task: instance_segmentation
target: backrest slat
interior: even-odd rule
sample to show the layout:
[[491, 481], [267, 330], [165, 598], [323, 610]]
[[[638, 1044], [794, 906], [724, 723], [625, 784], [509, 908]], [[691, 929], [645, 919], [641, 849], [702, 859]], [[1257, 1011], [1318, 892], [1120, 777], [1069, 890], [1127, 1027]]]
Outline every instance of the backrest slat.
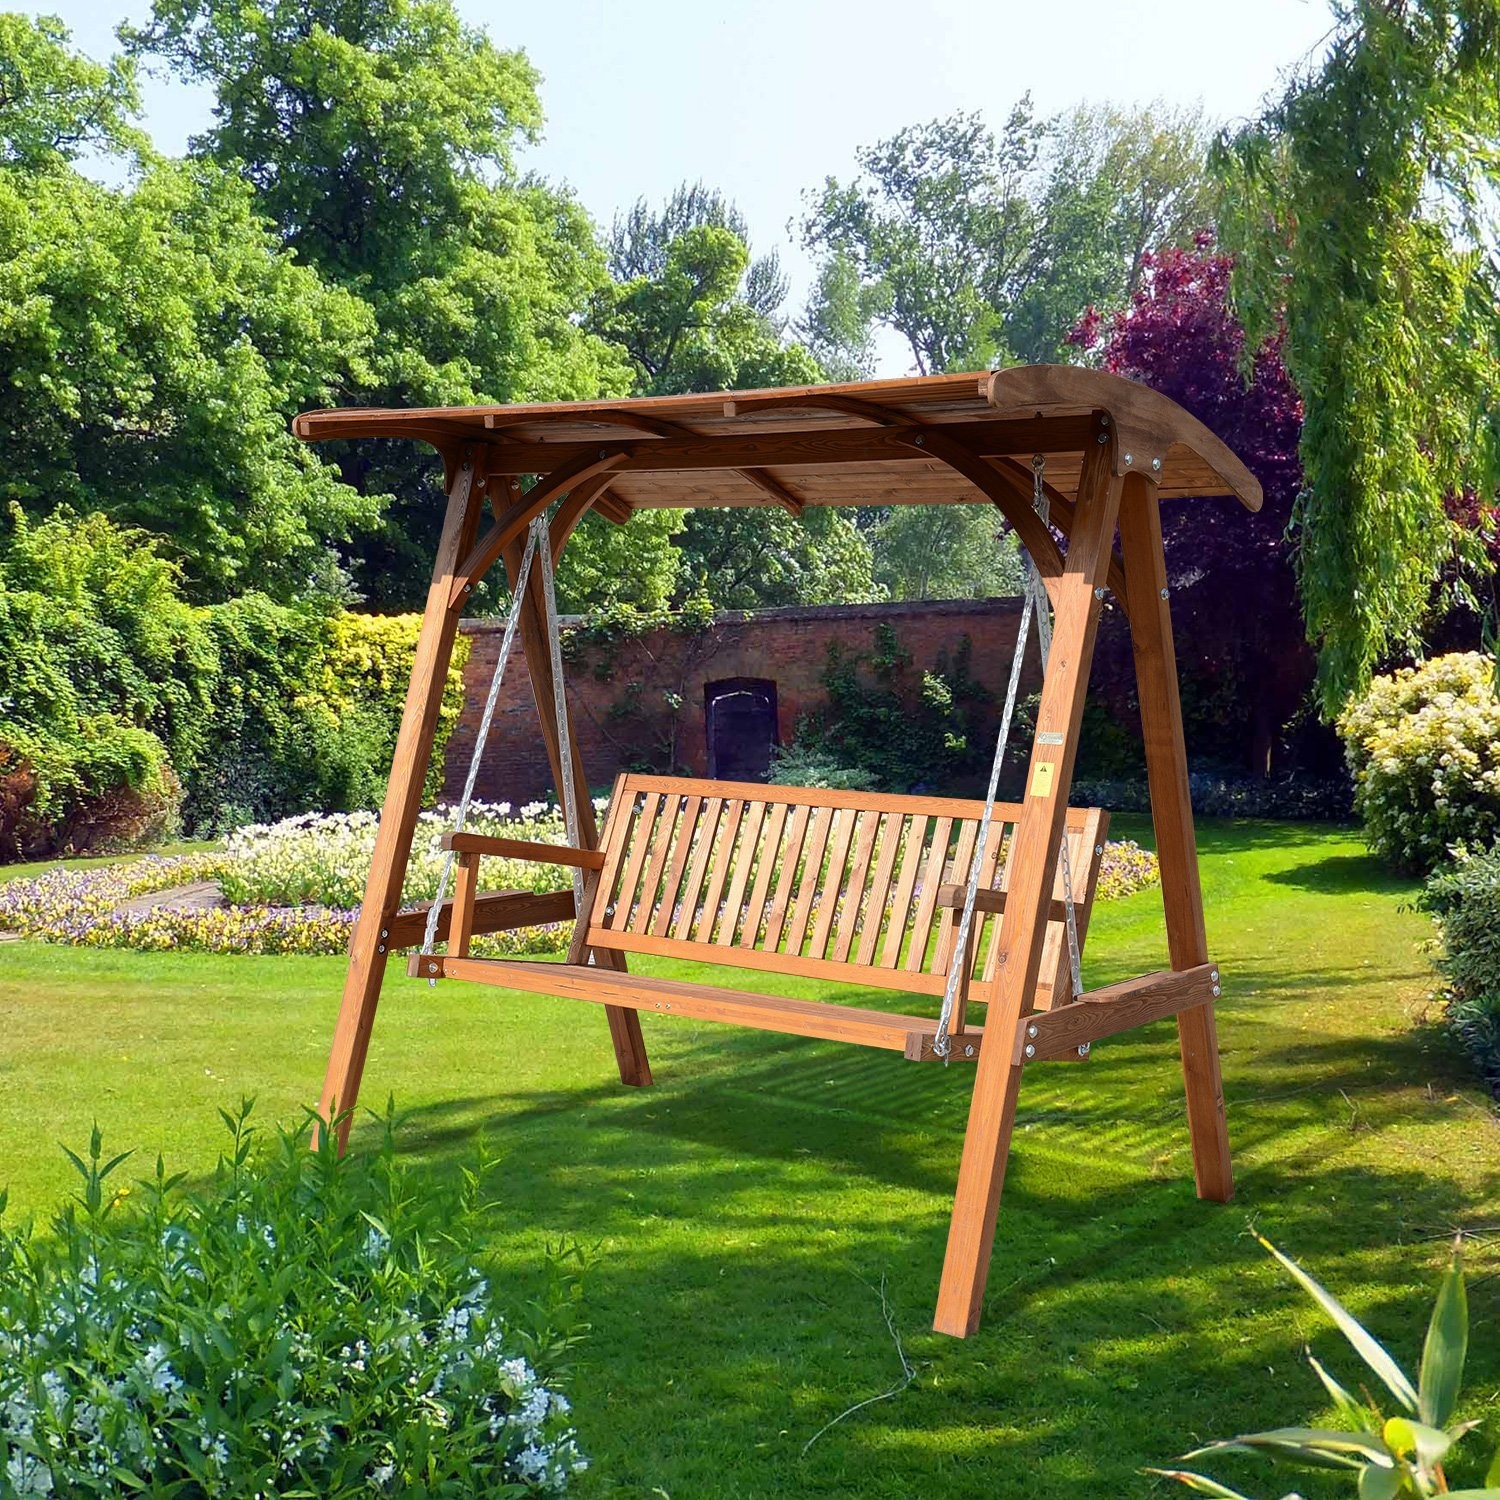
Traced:
[[[609, 928], [622, 932], [628, 929], [643, 866], [649, 849], [652, 831], [663, 799], [659, 793], [647, 792], [643, 799], [639, 816], [627, 836], [629, 841], [629, 854], [619, 886], [612, 896], [614, 904], [609, 919]], [[623, 809], [623, 815], [628, 817], [632, 809]]]
[[808, 840], [804, 846], [804, 854], [793, 912], [783, 951], [789, 954], [800, 954], [805, 940], [810, 917], [821, 879], [824, 854], [837, 810], [831, 807], [813, 807]]
[[739, 839], [734, 849], [721, 851], [721, 856], [732, 864], [732, 874], [724, 909], [714, 941], [721, 946], [732, 946], [741, 919], [744, 897], [759, 847], [759, 838], [766, 810], [765, 802], [756, 801], [748, 804], [740, 825]]
[[920, 893], [904, 966], [906, 971], [916, 973], [925, 971], [937, 896], [945, 877], [954, 818], [940, 817], [934, 820], [931, 841], [921, 880]]
[[812, 933], [810, 957], [825, 958], [828, 940], [839, 905], [840, 896], [846, 877], [846, 867], [852, 842], [862, 813], [855, 809], [839, 810], [824, 875], [819, 884], [817, 914]]
[[901, 864], [897, 879], [895, 896], [891, 906], [885, 942], [881, 952], [880, 967], [893, 970], [899, 966], [902, 956], [902, 948], [919, 871], [929, 819], [924, 814], [912, 814], [907, 818], [902, 838]]
[[862, 815], [853, 858], [835, 933], [832, 957], [839, 962], [848, 962], [850, 949], [857, 930], [876, 841], [884, 815], [875, 811], [866, 811]]
[[729, 862], [746, 804], [742, 799], [736, 798], [726, 803], [727, 813], [722, 822], [719, 837], [712, 856], [712, 871], [701, 914], [693, 933], [693, 942], [706, 944], [710, 942], [718, 916], [720, 898], [729, 875]]
[[711, 796], [705, 799], [699, 821], [695, 848], [685, 883], [682, 889], [677, 916], [672, 929], [672, 936], [679, 940], [687, 939], [691, 931], [699, 900], [717, 837], [723, 806], [723, 797]]
[[792, 809], [782, 850], [779, 870], [770, 912], [766, 922], [765, 946], [768, 951], [778, 951], [795, 889], [797, 871], [812, 809], [804, 803]]
[[759, 946], [760, 934], [771, 883], [782, 847], [783, 829], [790, 811], [785, 803], [777, 803], [770, 808], [768, 816], [761, 830], [754, 882], [744, 914], [738, 946], [752, 949]]
[[679, 890], [691, 851], [703, 800], [700, 795], [690, 795], [683, 800], [680, 826], [674, 837], [659, 904], [650, 928], [652, 935], [666, 936], [673, 920]]
[[866, 911], [854, 960], [860, 967], [873, 964], [889, 899], [896, 860], [903, 843], [907, 819], [895, 812], [883, 816], [880, 850], [866, 898]]

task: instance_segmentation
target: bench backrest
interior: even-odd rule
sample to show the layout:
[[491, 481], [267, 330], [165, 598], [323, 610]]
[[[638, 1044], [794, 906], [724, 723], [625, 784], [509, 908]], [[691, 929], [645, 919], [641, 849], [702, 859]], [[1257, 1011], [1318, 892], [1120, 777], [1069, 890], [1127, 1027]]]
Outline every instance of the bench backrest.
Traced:
[[[604, 860], [585, 935], [590, 947], [709, 961], [918, 993], [943, 993], [959, 912], [939, 904], [940, 886], [966, 880], [984, 807], [981, 802], [624, 774], [616, 783], [601, 840]], [[1087, 925], [1108, 819], [1100, 809], [1068, 809], [1065, 826], [1080, 942]], [[997, 803], [981, 870], [982, 888], [1005, 890], [1017, 805]], [[1064, 923], [1050, 919], [1036, 995], [1038, 1009], [1067, 992], [1069, 971]], [[1000, 915], [976, 913], [972, 999], [983, 1000], [993, 982]], [[1061, 901], [1063, 886], [1060, 868], [1053, 893]]]

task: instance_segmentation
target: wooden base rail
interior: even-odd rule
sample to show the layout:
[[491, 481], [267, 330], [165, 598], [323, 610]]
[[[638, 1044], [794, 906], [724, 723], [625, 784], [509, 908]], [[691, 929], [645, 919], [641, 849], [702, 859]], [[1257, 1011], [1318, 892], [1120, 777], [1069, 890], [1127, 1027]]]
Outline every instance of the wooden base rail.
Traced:
[[441, 846], [445, 849], [468, 854], [502, 857], [595, 870], [603, 869], [604, 857], [602, 852], [543, 842], [489, 836], [466, 832], [452, 832], [442, 835]]
[[[911, 1061], [944, 1061], [932, 1050], [937, 1030], [930, 1019], [827, 1002], [799, 1000], [572, 964], [538, 961], [481, 959], [434, 954], [411, 956], [407, 969], [412, 977], [461, 979], [525, 991], [900, 1051]], [[1163, 971], [1085, 993], [1079, 1000], [1055, 1010], [1023, 1016], [1015, 1041], [1015, 1062], [1079, 1059], [1080, 1049], [1099, 1039], [1215, 1001], [1220, 990], [1218, 968], [1210, 964], [1181, 972]], [[949, 1062], [977, 1062], [983, 1046], [984, 1027], [968, 1027], [950, 1034]]]
[[1218, 966], [1211, 963], [1180, 971], [1162, 971], [1085, 993], [1076, 1002], [1025, 1017], [1017, 1028], [1014, 1062], [1075, 1059], [1081, 1046], [1162, 1018], [1214, 1003], [1221, 991]]
[[[483, 894], [476, 897], [470, 931], [477, 935], [530, 926], [574, 920], [575, 912], [574, 892], [569, 890], [541, 893], [514, 891]], [[429, 905], [424, 905], [395, 915], [386, 925], [383, 944], [390, 951], [416, 946], [424, 940]], [[436, 934], [437, 940], [448, 940], [454, 902], [446, 901], [442, 905]]]

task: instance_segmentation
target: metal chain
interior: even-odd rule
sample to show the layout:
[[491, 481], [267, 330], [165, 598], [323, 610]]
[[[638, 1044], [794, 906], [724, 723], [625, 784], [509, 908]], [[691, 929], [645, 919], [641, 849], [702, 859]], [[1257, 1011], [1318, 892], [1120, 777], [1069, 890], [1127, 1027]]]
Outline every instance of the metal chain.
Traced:
[[[506, 666], [513, 646], [533, 558], [537, 550], [539, 536], [545, 535], [545, 522], [540, 518], [531, 525], [519, 570], [504, 633], [471, 757], [463, 790], [455, 814], [454, 832], [463, 831], [477, 781], [480, 765], [490, 731]], [[445, 853], [434, 898], [429, 908], [421, 954], [426, 955], [433, 951], [441, 907], [456, 860], [454, 850]]]

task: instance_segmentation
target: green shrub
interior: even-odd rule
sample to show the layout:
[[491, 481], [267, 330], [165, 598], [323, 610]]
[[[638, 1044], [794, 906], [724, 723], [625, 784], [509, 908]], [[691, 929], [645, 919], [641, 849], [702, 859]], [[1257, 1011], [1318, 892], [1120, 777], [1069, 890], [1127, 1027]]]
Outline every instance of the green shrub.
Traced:
[[821, 789], [846, 790], [874, 790], [874, 777], [867, 771], [842, 765], [818, 742], [809, 743], [800, 733], [791, 745], [777, 747], [774, 752], [769, 778], [770, 784]]
[[475, 1253], [487, 1190], [482, 1165], [445, 1192], [394, 1156], [389, 1115], [383, 1150], [340, 1158], [328, 1141], [312, 1152], [306, 1129], [280, 1132], [266, 1150], [253, 1138], [247, 1105], [224, 1117], [233, 1137], [208, 1186], [191, 1192], [161, 1167], [129, 1197], [112, 1180], [124, 1157], [105, 1162], [97, 1126], [86, 1158], [69, 1153], [81, 1176], [81, 1190], [45, 1236], [0, 1229], [0, 1493], [111, 1497], [140, 1490], [191, 1500], [212, 1496], [301, 1495], [340, 1500], [384, 1495], [466, 1497], [556, 1495], [584, 1464], [554, 1379], [578, 1334], [576, 1272], [565, 1258], [553, 1258], [551, 1291], [524, 1324], [508, 1323]]
[[822, 679], [828, 701], [798, 728], [802, 750], [837, 768], [861, 772], [880, 791], [907, 792], [917, 787], [941, 788], [988, 763], [989, 746], [979, 746], [974, 729], [991, 696], [969, 673], [970, 641], [964, 637], [951, 662], [944, 657], [930, 670], [915, 670], [911, 656], [900, 648], [894, 629], [884, 622], [875, 628], [871, 653], [852, 655], [833, 643]]
[[1495, 693], [1493, 660], [1478, 653], [1455, 653], [1375, 680], [1366, 694], [1343, 711], [1338, 724], [1355, 782], [1355, 806], [1372, 849], [1400, 870], [1431, 870], [1453, 844], [1488, 845], [1500, 831], [1500, 702]]
[[1448, 983], [1447, 1018], [1451, 1028], [1494, 1088], [1500, 1092], [1500, 848], [1499, 844], [1484, 854], [1471, 856], [1463, 850], [1453, 864], [1438, 870], [1427, 882], [1420, 904], [1436, 917], [1441, 939], [1440, 969]]

